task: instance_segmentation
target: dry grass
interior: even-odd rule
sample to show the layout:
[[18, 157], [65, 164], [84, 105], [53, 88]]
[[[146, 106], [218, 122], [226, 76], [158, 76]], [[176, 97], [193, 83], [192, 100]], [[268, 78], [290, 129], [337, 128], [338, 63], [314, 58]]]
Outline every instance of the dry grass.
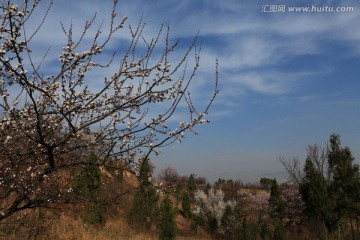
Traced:
[[[22, 212], [20, 222], [18, 219], [19, 215], [7, 220], [7, 221], [0, 224], [0, 240], [17, 240], [21, 239], [44, 240], [124, 240], [154, 240], [159, 238], [155, 231], [146, 233], [137, 231], [131, 228], [123, 217], [108, 219], [104, 227], [89, 226], [85, 225], [81, 218], [75, 214], [64, 213], [57, 216], [51, 213], [47, 213], [43, 216], [37, 211], [27, 211], [26, 214]], [[176, 238], [180, 240], [198, 239], [205, 240], [212, 239], [209, 235], [202, 231], [201, 231], [198, 236], [180, 236]], [[185, 219], [181, 219], [181, 224], [187, 226], [189, 225]], [[46, 222], [42, 220], [46, 218]]]
[[117, 220], [110, 220], [102, 227], [90, 226], [86, 226], [80, 218], [76, 218], [72, 216], [68, 216], [64, 214], [55, 219], [47, 219], [45, 223], [38, 220], [25, 226], [21, 224], [17, 225], [14, 222], [1, 225], [1, 230], [0, 239], [7, 239], [12, 240], [23, 239], [46, 240], [50, 239], [55, 240], [59, 239], [64, 240], [106, 240], [129, 239], [150, 239], [148, 240], [157, 239], [156, 234], [146, 233], [138, 233], [129, 227], [125, 221], [121, 218]]

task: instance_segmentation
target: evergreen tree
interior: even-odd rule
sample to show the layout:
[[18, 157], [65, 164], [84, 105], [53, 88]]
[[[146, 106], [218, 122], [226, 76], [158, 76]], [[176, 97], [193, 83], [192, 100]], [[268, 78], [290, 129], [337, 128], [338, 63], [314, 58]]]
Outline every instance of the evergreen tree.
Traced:
[[99, 195], [99, 194], [102, 184], [101, 172], [98, 166], [97, 164], [96, 166], [97, 161], [97, 157], [94, 151], [91, 151], [87, 161], [88, 161], [88, 163], [84, 168], [83, 170], [78, 176], [74, 182], [73, 187], [74, 185], [74, 197], [82, 199], [88, 201], [95, 200]]
[[284, 206], [281, 199], [281, 194], [279, 186], [277, 183], [276, 179], [275, 179], [273, 180], [272, 181], [271, 188], [271, 192], [269, 200], [269, 214], [272, 219], [281, 221], [284, 217], [284, 213], [285, 211]]
[[162, 240], [170, 240], [175, 239], [177, 233], [177, 229], [176, 222], [175, 220], [176, 214], [173, 208], [172, 202], [169, 196], [167, 195], [164, 199], [160, 207], [160, 219], [158, 227], [159, 229], [159, 239]]
[[130, 213], [129, 218], [130, 224], [135, 227], [140, 228], [144, 230], [149, 230], [152, 224], [156, 222], [156, 219], [158, 211], [158, 207], [157, 205], [159, 198], [155, 190], [151, 185], [146, 187], [141, 185], [140, 186], [135, 195]]
[[88, 164], [84, 167], [83, 171], [79, 174], [74, 183], [74, 197], [81, 200], [86, 202], [90, 202], [87, 206], [86, 212], [82, 213], [81, 216], [83, 220], [86, 224], [97, 225], [103, 226], [106, 221], [105, 208], [97, 202], [101, 199], [102, 175], [100, 170], [97, 164], [97, 157], [95, 152], [91, 150], [88, 160]]
[[303, 200], [305, 204], [305, 213], [308, 217], [317, 219], [318, 220], [326, 220], [327, 215], [330, 210], [328, 204], [327, 184], [324, 177], [315, 167], [312, 161], [311, 162], [308, 158], [305, 163], [304, 171], [305, 175], [301, 183], [300, 182], [299, 190]]
[[179, 181], [176, 185], [175, 194], [176, 201], [176, 205], [178, 205], [180, 201], [181, 196], [182, 197], [181, 193], [182, 191], [182, 186], [180, 182]]
[[138, 175], [140, 180], [140, 184], [134, 198], [131, 210], [129, 216], [129, 220], [130, 224], [137, 228], [141, 228], [145, 230], [150, 230], [151, 226], [156, 220], [158, 209], [158, 203], [159, 197], [151, 183], [151, 176], [153, 171], [153, 167], [149, 161], [149, 160], [142, 159], [139, 163], [139, 170]]
[[238, 204], [235, 206], [226, 205], [223, 216], [222, 216], [220, 228], [219, 227], [218, 231], [224, 239], [238, 239], [241, 237], [242, 233], [242, 229], [243, 225], [242, 224], [245, 214], [244, 209], [243, 211], [242, 207]]
[[189, 189], [190, 193], [192, 193], [196, 190], [197, 186], [196, 188], [196, 183], [195, 179], [194, 174], [191, 174], [188, 180], [188, 191]]
[[154, 167], [150, 161], [151, 160], [147, 159], [144, 158], [140, 160], [138, 164], [138, 177], [141, 185], [145, 187], [151, 185], [151, 181], [153, 170], [154, 172]]
[[260, 183], [263, 188], [267, 189], [271, 188], [271, 187], [273, 183], [274, 179], [263, 177], [260, 179]]
[[329, 227], [331, 227], [337, 223], [342, 217], [348, 217], [353, 231], [352, 219], [358, 219], [359, 211], [360, 185], [359, 166], [353, 163], [354, 159], [350, 150], [348, 147], [341, 147], [340, 136], [333, 134], [330, 138], [330, 150], [328, 156], [329, 166], [331, 173], [332, 181], [330, 182], [329, 191], [331, 195], [331, 199], [333, 200], [333, 221], [329, 223]]
[[189, 194], [186, 192], [183, 193], [182, 202], [182, 209], [184, 217], [189, 218], [191, 215], [191, 206]]
[[211, 187], [210, 183], [207, 183], [205, 189], [205, 193], [208, 193], [211, 188]]
[[106, 222], [106, 218], [105, 209], [102, 205], [94, 203], [93, 203], [89, 205], [87, 210], [82, 216], [82, 218], [85, 224], [88, 224], [98, 226], [104, 226]]
[[327, 153], [327, 160], [328, 168], [326, 177], [314, 163], [317, 161], [312, 160], [308, 157], [305, 164], [304, 173], [304, 177], [299, 187], [299, 189], [305, 204], [305, 214], [309, 217], [319, 220], [331, 232], [343, 217], [353, 217], [357, 216], [358, 202], [360, 198], [360, 187], [359, 166], [353, 163], [354, 159], [349, 148], [341, 146], [340, 137], [334, 134], [330, 136], [330, 146]]
[[[308, 154], [302, 174], [297, 174], [301, 171], [297, 168], [299, 162], [293, 162], [293, 164], [285, 164], [285, 166], [291, 176], [300, 176], [297, 181], [302, 199], [304, 203], [304, 209], [303, 213], [310, 219], [317, 221], [319, 225], [319, 229], [323, 229], [324, 236], [320, 236], [327, 238], [327, 232], [340, 228], [341, 222], [347, 219], [351, 229], [353, 240], [356, 236], [353, 222], [355, 219], [357, 233], [360, 237], [359, 217], [360, 213], [360, 180], [359, 165], [354, 163], [354, 158], [349, 148], [341, 146], [340, 136], [333, 133], [330, 137], [329, 144], [326, 148], [322, 148], [315, 144], [308, 147]], [[339, 239], [342, 231], [339, 231]]]
[[234, 234], [234, 230], [233, 225], [235, 221], [234, 212], [232, 208], [228, 205], [225, 208], [225, 210], [221, 220], [221, 224], [219, 232], [220, 232], [222, 236], [226, 239], [232, 239], [232, 237]]

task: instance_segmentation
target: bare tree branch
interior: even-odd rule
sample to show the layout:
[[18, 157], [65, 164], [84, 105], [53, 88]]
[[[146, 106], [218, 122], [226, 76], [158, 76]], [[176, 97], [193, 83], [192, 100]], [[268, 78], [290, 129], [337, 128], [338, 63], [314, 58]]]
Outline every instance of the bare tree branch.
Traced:
[[[26, 25], [35, 10], [42, 2], [38, 0], [26, 1], [20, 6], [10, 0], [1, 3], [0, 31], [0, 143], [0, 220], [26, 208], [47, 207], [56, 208], [55, 204], [71, 202], [75, 199], [68, 197], [71, 185], [77, 175], [71, 175], [70, 172], [78, 172], [89, 164], [87, 158], [90, 152], [94, 151], [98, 160], [90, 164], [100, 167], [105, 166], [133, 172], [132, 166], [141, 158], [148, 159], [152, 153], [160, 153], [159, 149], [184, 138], [185, 133], [195, 133], [194, 128], [209, 121], [204, 119], [218, 92], [218, 65], [216, 61], [214, 90], [207, 104], [200, 109], [190, 97], [190, 88], [200, 64], [200, 48], [197, 35], [178, 62], [171, 62], [179, 41], [171, 42], [169, 26], [162, 26], [151, 40], [143, 34], [145, 26], [141, 18], [136, 27], [129, 26], [130, 43], [121, 56], [117, 53], [110, 54], [107, 60], [97, 57], [104, 54], [104, 50], [112, 50], [108, 46], [113, 36], [123, 29], [127, 18], [118, 18], [116, 13], [118, 1], [114, 0], [108, 30], [104, 31], [102, 23], [93, 36], [89, 36], [97, 18], [96, 14], [85, 23], [78, 39], [74, 39], [73, 23], [67, 27], [61, 23], [61, 29], [67, 38], [59, 58], [59, 68], [49, 73], [45, 63], [50, 53], [49, 47], [39, 62], [35, 61], [29, 42], [34, 41], [50, 12], [52, 1], [46, 9], [40, 23], [31, 34], [27, 32]], [[188, 115], [181, 121], [175, 124], [173, 118], [177, 110], [188, 110]], [[104, 73], [100, 79], [94, 79], [94, 72]], [[188, 66], [188, 59], [194, 57], [194, 66]]]

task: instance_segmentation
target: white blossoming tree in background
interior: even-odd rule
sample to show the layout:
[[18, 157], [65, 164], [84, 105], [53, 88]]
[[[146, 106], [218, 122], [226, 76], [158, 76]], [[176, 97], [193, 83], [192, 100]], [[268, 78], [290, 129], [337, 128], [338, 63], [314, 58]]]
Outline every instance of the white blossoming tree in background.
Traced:
[[[114, 35], [125, 26], [126, 18], [118, 19], [116, 12], [118, 1], [114, 0], [113, 10], [109, 14], [110, 23], [108, 30], [98, 29], [92, 37], [92, 42], [84, 41], [94, 28], [95, 17], [85, 23], [81, 33], [73, 34], [73, 27], [61, 25], [67, 39], [58, 60], [58, 68], [46, 68], [47, 54], [38, 59], [39, 53], [34, 52], [31, 47], [49, 12], [49, 7], [38, 27], [30, 31], [27, 27], [34, 17], [34, 12], [44, 3], [39, 0], [29, 0], [19, 1], [5, 0], [1, 2], [0, 31], [0, 202], [0, 220], [6, 218], [19, 211], [30, 208], [47, 207], [72, 201], [68, 196], [73, 178], [69, 171], [81, 168], [90, 163], [86, 160], [91, 151], [95, 153], [98, 160], [91, 163], [100, 166], [109, 166], [121, 170], [126, 169], [140, 158], [148, 158], [151, 153], [170, 143], [181, 140], [186, 132], [195, 133], [193, 129], [197, 125], [208, 122], [204, 118], [217, 93], [217, 66], [215, 76], [215, 89], [207, 104], [200, 111], [194, 106], [190, 96], [189, 87], [199, 66], [199, 50], [196, 37], [179, 61], [171, 62], [172, 54], [176, 49], [178, 42], [170, 43], [168, 27], [161, 27], [158, 33], [151, 39], [146, 39], [143, 33], [144, 27], [142, 21], [134, 28], [129, 27], [130, 43], [121, 56], [115, 54], [104, 62], [104, 51]], [[180, 107], [186, 109], [187, 115], [182, 111], [183, 120], [175, 126], [170, 121]], [[104, 73], [103, 77], [94, 80], [94, 73]], [[187, 66], [188, 60], [194, 62], [193, 66]], [[161, 55], [154, 54], [159, 52], [161, 47]]]
[[209, 223], [210, 227], [216, 230], [220, 230], [222, 220], [225, 210], [227, 206], [233, 209], [236, 207], [237, 203], [235, 200], [224, 201], [224, 192], [220, 189], [215, 191], [214, 188], [210, 188], [207, 195], [202, 190], [198, 190], [194, 193], [194, 197], [196, 205], [194, 212], [194, 214], [201, 215], [205, 215]]

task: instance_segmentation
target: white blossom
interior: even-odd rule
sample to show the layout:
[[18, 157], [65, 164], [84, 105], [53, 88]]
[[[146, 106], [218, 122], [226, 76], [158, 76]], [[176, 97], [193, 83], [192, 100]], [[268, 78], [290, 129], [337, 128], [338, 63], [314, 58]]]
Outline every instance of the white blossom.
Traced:
[[[38, 56], [28, 41], [35, 38], [42, 25], [48, 18], [40, 19], [38, 28], [33, 34], [23, 30], [25, 22], [30, 24], [38, 16], [30, 15], [40, 12], [36, 9], [41, 2], [34, 4], [11, 4], [11, 0], [1, 8], [0, 47], [0, 56], [2, 63], [0, 74], [0, 140], [4, 143], [0, 147], [0, 158], [3, 163], [12, 163], [5, 167], [0, 167], [2, 189], [10, 194], [0, 201], [10, 202], [14, 199], [25, 199], [36, 203], [39, 199], [47, 204], [60, 203], [66, 196], [58, 192], [73, 191], [63, 186], [70, 186], [74, 176], [65, 179], [59, 174], [74, 168], [81, 170], [90, 151], [96, 152], [99, 164], [114, 164], [118, 167], [130, 166], [142, 155], [160, 154], [159, 149], [194, 132], [192, 128], [196, 127], [200, 121], [200, 117], [193, 118], [198, 109], [191, 101], [186, 101], [185, 92], [189, 91], [199, 58], [195, 57], [194, 68], [185, 67], [189, 57], [198, 55], [196, 38], [183, 55], [180, 61], [172, 63], [168, 60], [178, 58], [174, 48], [168, 49], [167, 45], [159, 52], [163, 40], [170, 39], [168, 30], [160, 29], [154, 36], [160, 39], [150, 44], [152, 38], [143, 35], [143, 31], [130, 31], [131, 45], [122, 56], [105, 58], [109, 55], [96, 56], [110, 49], [114, 41], [113, 36], [123, 27], [126, 17], [119, 19], [114, 13], [109, 15], [110, 32], [98, 28], [98, 34], [89, 40], [87, 33], [92, 32], [96, 21], [89, 20], [80, 32], [68, 26], [62, 26], [66, 40], [60, 48], [56, 68], [49, 68], [48, 55]], [[168, 124], [177, 113], [176, 108], [186, 104], [188, 111], [178, 123]], [[208, 109], [218, 92], [214, 91], [213, 97], [203, 109]], [[26, 202], [21, 202], [18, 206], [25, 206]], [[113, 3], [115, 13], [117, 1]], [[144, 24], [140, 21], [139, 28]], [[81, 36], [82, 31], [87, 36]], [[217, 83], [217, 73], [214, 79]], [[184, 123], [185, 118], [190, 122]], [[4, 211], [1, 205], [0, 212]], [[158, 54], [152, 54], [155, 50]]]
[[226, 206], [235, 207], [236, 203], [235, 201], [229, 201], [225, 202], [224, 199], [224, 194], [222, 190], [218, 190], [216, 191], [212, 188], [209, 190], [207, 195], [201, 190], [197, 190], [194, 195], [196, 206], [195, 210], [196, 209], [194, 213], [198, 214], [201, 212], [203, 212], [207, 214], [216, 220], [217, 225], [219, 228], [221, 224], [221, 220], [225, 211]]

